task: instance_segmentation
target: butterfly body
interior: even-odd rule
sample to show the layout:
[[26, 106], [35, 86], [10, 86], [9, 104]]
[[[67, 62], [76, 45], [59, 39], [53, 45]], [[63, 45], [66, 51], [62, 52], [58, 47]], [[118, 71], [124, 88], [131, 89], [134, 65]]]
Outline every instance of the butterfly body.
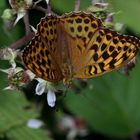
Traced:
[[137, 38], [129, 36], [121, 35], [109, 29], [105, 28], [100, 20], [96, 18], [91, 14], [82, 12], [75, 13], [71, 13], [61, 16], [55, 16], [53, 15], [47, 16], [41, 20], [37, 27], [37, 32], [35, 36], [30, 43], [25, 49], [23, 53], [23, 60], [26, 66], [34, 73], [39, 77], [43, 79], [47, 80], [51, 82], [58, 82], [63, 80], [65, 85], [69, 85], [72, 79], [83, 79], [95, 77], [120, 68], [125, 65], [135, 57], [138, 51], [140, 46], [140, 42]]

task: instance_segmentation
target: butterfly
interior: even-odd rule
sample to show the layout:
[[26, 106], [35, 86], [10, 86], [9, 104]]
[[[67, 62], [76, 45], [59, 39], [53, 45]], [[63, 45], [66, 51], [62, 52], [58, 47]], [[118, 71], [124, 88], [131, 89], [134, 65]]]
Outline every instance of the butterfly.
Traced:
[[58, 82], [63, 80], [64, 85], [69, 85], [72, 79], [83, 79], [92, 78], [97, 76], [102, 75], [111, 71], [116, 70], [125, 65], [133, 59], [136, 55], [139, 49], [140, 45], [140, 41], [135, 37], [120, 34], [112, 30], [106, 28], [103, 24], [101, 20], [95, 17], [91, 13], [79, 12], [74, 12], [66, 14], [61, 16], [51, 15], [47, 15], [46, 17], [42, 18], [40, 22], [37, 26], [37, 32], [35, 36], [24, 50], [22, 55], [23, 61], [27, 68], [31, 70], [36, 76], [48, 81], [53, 82]]

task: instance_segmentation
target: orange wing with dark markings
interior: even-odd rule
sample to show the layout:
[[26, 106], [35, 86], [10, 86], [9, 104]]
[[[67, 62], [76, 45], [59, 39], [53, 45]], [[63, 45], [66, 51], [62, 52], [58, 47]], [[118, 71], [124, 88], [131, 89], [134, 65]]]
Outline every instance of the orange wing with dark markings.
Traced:
[[26, 66], [34, 73], [39, 77], [46, 80], [53, 82], [57, 82], [63, 80], [70, 80], [73, 78], [90, 78], [102, 75], [113, 70], [119, 69], [121, 67], [125, 65], [135, 57], [140, 47], [140, 42], [137, 38], [125, 35], [121, 35], [114, 31], [105, 28], [102, 23], [100, 19], [96, 18], [91, 14], [82, 12], [78, 12], [76, 13], [72, 13], [66, 14], [62, 16], [57, 16], [51, 15], [41, 19], [41, 21], [37, 27], [37, 32], [35, 36], [28, 46], [25, 49], [23, 53], [23, 60]]

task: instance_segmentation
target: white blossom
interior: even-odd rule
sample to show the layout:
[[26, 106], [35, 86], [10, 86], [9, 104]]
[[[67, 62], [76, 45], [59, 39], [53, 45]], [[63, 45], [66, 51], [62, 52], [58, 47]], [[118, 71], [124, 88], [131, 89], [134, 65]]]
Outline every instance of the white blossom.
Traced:
[[35, 90], [35, 94], [40, 95], [42, 95], [44, 92], [46, 87], [46, 83], [43, 79], [43, 81], [40, 81], [37, 85]]
[[20, 9], [17, 13], [17, 17], [14, 23], [14, 27], [16, 25], [19, 20], [25, 16], [26, 12], [26, 10], [22, 9]]
[[56, 98], [55, 92], [52, 90], [48, 90], [47, 97], [48, 104], [50, 107], [54, 107], [55, 106]]
[[26, 72], [28, 75], [31, 81], [32, 80], [35, 78], [35, 74], [31, 71], [30, 70], [26, 70]]
[[31, 119], [27, 122], [27, 126], [30, 128], [36, 129], [40, 128], [43, 124], [43, 122], [39, 120], [35, 119]]
[[41, 95], [46, 91], [48, 91], [47, 96], [47, 100], [48, 104], [50, 107], [54, 107], [55, 105], [56, 99], [55, 90], [52, 86], [51, 83], [44, 80], [40, 78], [36, 78], [38, 82], [38, 83], [35, 90], [36, 93], [34, 94]]
[[6, 48], [1, 50], [2, 58], [2, 59], [7, 60], [9, 61], [13, 68], [16, 68], [16, 64], [15, 59], [16, 58], [19, 51], [20, 50], [14, 50], [10, 48]]
[[46, 0], [47, 5], [49, 2], [49, 0]]

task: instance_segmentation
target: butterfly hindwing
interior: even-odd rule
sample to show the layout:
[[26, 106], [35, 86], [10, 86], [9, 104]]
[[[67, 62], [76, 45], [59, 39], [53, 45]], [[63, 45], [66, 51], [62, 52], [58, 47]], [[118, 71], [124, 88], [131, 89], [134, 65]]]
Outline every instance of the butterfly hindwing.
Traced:
[[[111, 30], [103, 28], [101, 28], [96, 31], [95, 35], [92, 40], [91, 38], [91, 43], [88, 44], [89, 52], [90, 54], [90, 51], [94, 51], [93, 52], [90, 58], [91, 58], [89, 62], [88, 62], [86, 66], [78, 70], [75, 75], [75, 78], [81, 78], [79, 77], [85, 78], [89, 78], [98, 76], [114, 70], [116, 70], [125, 65], [133, 59], [136, 55], [138, 51], [138, 46], [139, 48], [140, 43], [138, 39], [130, 36], [121, 35]], [[95, 49], [95, 45], [96, 47], [98, 49]]]

